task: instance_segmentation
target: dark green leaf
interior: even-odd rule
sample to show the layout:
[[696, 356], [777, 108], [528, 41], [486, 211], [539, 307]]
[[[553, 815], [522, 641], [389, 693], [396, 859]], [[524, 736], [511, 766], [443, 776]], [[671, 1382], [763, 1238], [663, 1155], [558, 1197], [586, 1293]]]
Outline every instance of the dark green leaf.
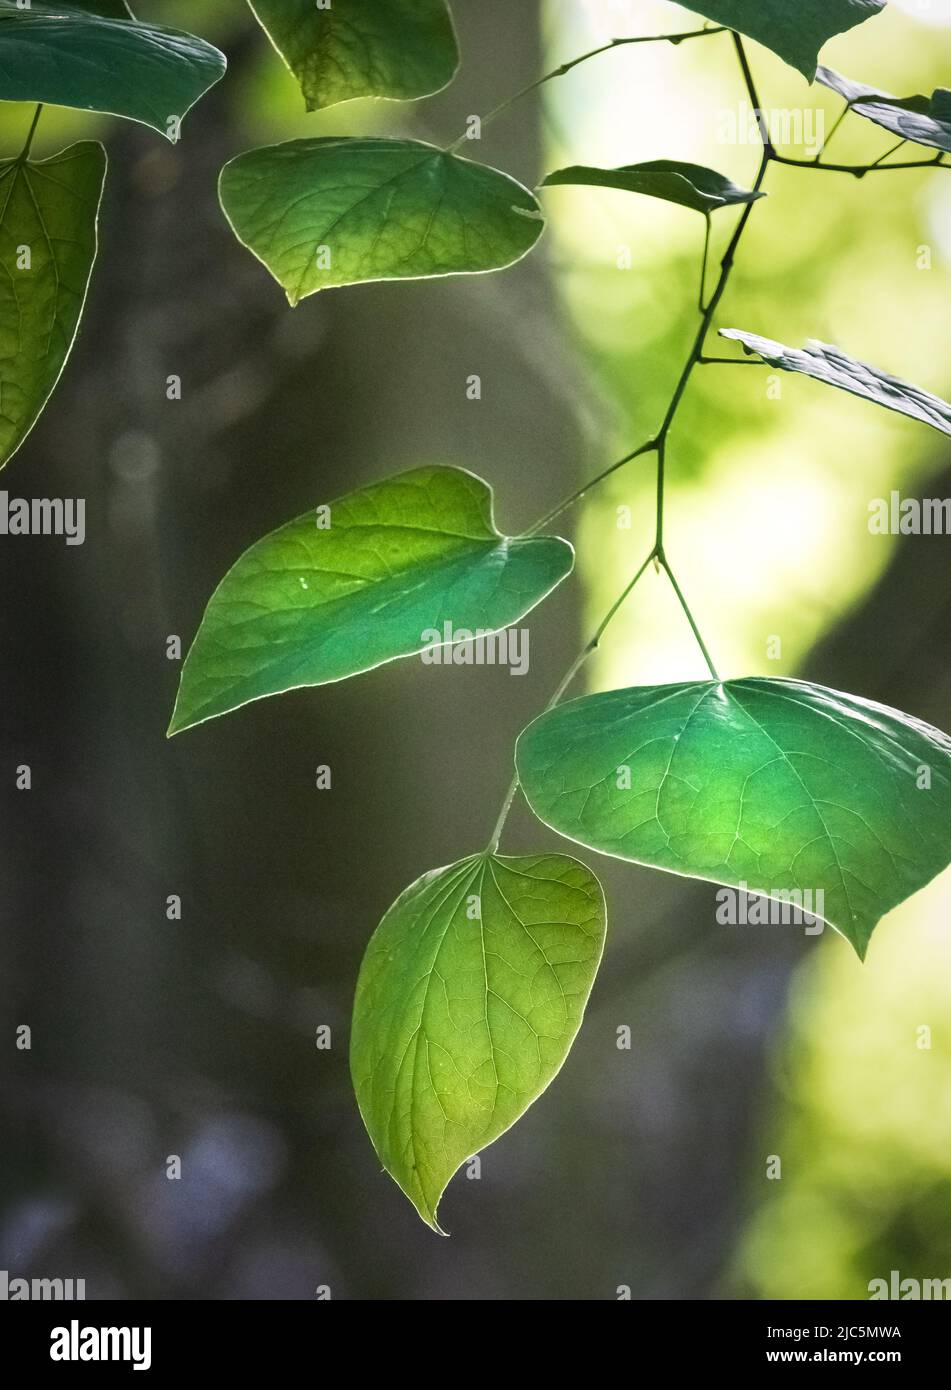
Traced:
[[448, 85], [457, 70], [459, 54], [451, 15], [444, 0], [334, 0], [329, 8], [317, 8], [313, 0], [248, 0], [275, 47], [299, 82], [309, 111], [362, 97], [408, 100], [430, 95]]
[[946, 434], [951, 434], [951, 404], [920, 388], [848, 356], [835, 347], [816, 341], [809, 341], [804, 350], [792, 349], [770, 339], [737, 330], [720, 330], [721, 336], [740, 342], [748, 355], [757, 355], [776, 368], [804, 375], [925, 423]]
[[886, 93], [853, 81], [830, 69], [820, 66], [817, 72], [817, 80], [844, 98], [855, 112], [903, 139], [951, 153], [951, 90], [936, 88], [931, 97], [916, 95], [906, 98], [896, 98]]
[[425, 635], [432, 630], [499, 631], [533, 609], [572, 570], [573, 552], [569, 543], [554, 537], [507, 538], [495, 530], [491, 489], [482, 480], [461, 469], [427, 466], [353, 492], [329, 505], [328, 511], [305, 514], [257, 542], [233, 566], [212, 597], [184, 666], [170, 734], [268, 695], [342, 679], [391, 660], [441, 645]]
[[602, 888], [586, 866], [561, 854], [514, 858], [479, 855], [425, 875], [408, 888], [389, 909], [371, 940], [358, 979], [351, 1039], [351, 1070], [361, 1113], [380, 1160], [431, 1228], [437, 1231], [437, 1206], [453, 1172], [468, 1158], [501, 1136], [534, 1102], [559, 1072], [580, 1026], [602, 953], [606, 927]]
[[729, 179], [713, 170], [693, 164], [667, 160], [657, 160], [613, 169], [604, 169], [588, 166], [572, 166], [547, 175], [541, 186], [572, 185], [589, 185], [642, 194], [681, 205], [705, 214], [724, 206], [751, 203], [765, 194], [741, 189]]
[[42, 103], [104, 112], [141, 122], [174, 139], [178, 137], [175, 126], [207, 89], [224, 76], [225, 57], [209, 43], [180, 31], [130, 20], [103, 17], [66, 5], [45, 4], [34, 0], [29, 10], [19, 10], [13, 0], [0, 0], [0, 99]]
[[536, 243], [544, 223], [533, 194], [502, 172], [458, 157], [429, 144], [418, 141], [329, 137], [294, 141], [241, 154], [222, 169], [219, 191], [223, 208], [239, 240], [262, 261], [285, 290], [291, 305], [322, 289], [374, 280], [420, 278], [501, 269], [520, 259]]
[[815, 78], [819, 52], [829, 39], [852, 28], [880, 12], [885, 7], [885, 0], [679, 0], [685, 7], [719, 24], [725, 25], [763, 44], [800, 72], [811, 82]]
[[816, 913], [848, 939], [862, 957], [877, 920], [930, 881], [951, 861], [951, 738], [912, 717], [873, 702], [796, 680], [746, 679], [719, 684], [711, 681], [620, 690], [574, 700], [539, 717], [519, 738], [516, 759], [524, 793], [538, 818], [572, 840], [617, 857], [779, 898], [785, 893], [824, 894], [824, 904]]
[[83, 142], [43, 161], [0, 161], [0, 319], [0, 468], [4, 465], [23, 442], [51, 394], [67, 360], [77, 332], [97, 247], [97, 217], [106, 171], [106, 153], [98, 142]]

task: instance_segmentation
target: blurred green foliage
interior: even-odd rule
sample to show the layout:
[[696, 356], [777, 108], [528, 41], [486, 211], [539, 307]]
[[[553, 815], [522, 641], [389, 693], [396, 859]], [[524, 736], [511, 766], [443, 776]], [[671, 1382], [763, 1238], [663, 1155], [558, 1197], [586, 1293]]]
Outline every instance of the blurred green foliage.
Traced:
[[[881, 925], [864, 968], [830, 932], [813, 945], [776, 1044], [760, 1130], [750, 1152], [747, 1221], [722, 1290], [727, 1296], [864, 1298], [874, 1277], [947, 1275], [946, 1234], [951, 1216], [951, 1054], [946, 1025], [951, 1004], [951, 883], [947, 875]], [[901, 542], [867, 533], [869, 499], [924, 484], [944, 456], [930, 431], [808, 381], [783, 378], [781, 398], [768, 397], [766, 370], [709, 367], [696, 371], [671, 440], [667, 548], [724, 675], [792, 675], [817, 641], [869, 592]], [[796, 344], [817, 336], [944, 396], [951, 394], [951, 368], [935, 349], [946, 345], [951, 235], [951, 176], [936, 172], [883, 174], [865, 179], [772, 168], [718, 321]], [[587, 388], [575, 401], [588, 445], [576, 468], [579, 482], [655, 430], [694, 332], [703, 227], [696, 214], [612, 191], [564, 188], [544, 193], [550, 228], [535, 256], [548, 259], [562, 308], [565, 334], [589, 368]], [[716, 36], [677, 48], [657, 44], [602, 56], [546, 88], [547, 170], [578, 160], [612, 166], [660, 157], [704, 162], [748, 186], [758, 155], [755, 141], [723, 143], [730, 115], [741, 129], [749, 110], [729, 41]], [[244, 148], [302, 135], [399, 131], [430, 138], [427, 110], [360, 102], [308, 117], [295, 82], [240, 1], [138, 0], [141, 17], [184, 27], [242, 54], [217, 95], [239, 119]], [[830, 43], [822, 58], [849, 76], [903, 94], [947, 83], [951, 60], [951, 3], [893, 0], [882, 17]], [[586, 504], [578, 540], [592, 626], [648, 548], [653, 528], [653, 459], [645, 457]], [[594, 688], [701, 675], [696, 649], [663, 579], [649, 576], [616, 622], [590, 677]], [[547, 61], [551, 66], [613, 36], [693, 27], [686, 13], [660, 0], [547, 0]], [[749, 49], [767, 110], [824, 114], [827, 131], [842, 104], [753, 45]], [[108, 134], [110, 119], [52, 108], [44, 113], [35, 149], [40, 158], [79, 138]], [[852, 116], [834, 138], [836, 159], [874, 159], [893, 143], [887, 134]], [[592, 1247], [588, 1210], [571, 1200], [591, 1161], [586, 1146], [565, 1170], [565, 1223], [579, 1222], [577, 1249]], [[20, 149], [33, 109], [0, 103], [0, 154]], [[782, 1181], [765, 1178], [769, 1154], [782, 1158]], [[482, 157], [503, 162], [495, 126]], [[732, 220], [723, 213], [714, 249], [721, 251]], [[768, 659], [767, 641], [782, 638], [782, 659]], [[630, 507], [632, 530], [619, 526], [618, 507]], [[541, 482], [537, 513], [555, 502]], [[547, 1263], [556, 1270], [565, 1228]], [[199, 106], [190, 123], [214, 119]]]
[[[902, 1278], [948, 1278], [947, 1235], [951, 1219], [951, 1041], [947, 1025], [951, 1010], [951, 879], [947, 873], [916, 898], [895, 912], [861, 970], [831, 943], [799, 971], [785, 1030], [774, 1048], [771, 1095], [750, 1182], [751, 1211], [725, 1291], [759, 1298], [865, 1299], [870, 1281], [898, 1270]], [[782, 1180], [767, 1179], [767, 1154], [782, 1158]]]
[[[947, 874], [882, 924], [864, 968], [827, 932], [802, 970], [777, 1056], [750, 1178], [749, 1221], [724, 1293], [769, 1298], [866, 1298], [872, 1277], [945, 1277], [951, 1202], [951, 945], [947, 930], [951, 877]], [[929, 430], [809, 382], [782, 377], [780, 398], [770, 398], [767, 369], [708, 366], [695, 373], [671, 439], [666, 529], [668, 552], [723, 675], [794, 675], [810, 648], [870, 590], [902, 542], [868, 533], [869, 500], [922, 486], [947, 454]], [[865, 178], [773, 167], [743, 243], [717, 325], [761, 332], [797, 346], [815, 336], [946, 397], [951, 393], [951, 366], [947, 359], [951, 178], [945, 172], [898, 172]], [[552, 219], [549, 248], [569, 330], [592, 367], [589, 394], [580, 403], [590, 442], [578, 474], [585, 477], [651, 435], [662, 415], [694, 332], [703, 225], [690, 213], [614, 191], [559, 188], [544, 195]], [[607, 166], [655, 158], [696, 159], [748, 186], [758, 160], [756, 141], [726, 143], [732, 112], [741, 131], [749, 106], [730, 44], [715, 36], [686, 45], [623, 49], [596, 59], [548, 87], [549, 168], [581, 159]], [[829, 44], [823, 60], [851, 76], [904, 95], [948, 82], [951, 6], [933, 5], [918, 18], [893, 4], [880, 19]], [[578, 566], [588, 585], [588, 622], [594, 626], [649, 548], [653, 531], [654, 460], [645, 457], [621, 472], [585, 506]], [[703, 663], [663, 577], [648, 576], [614, 624], [591, 675], [592, 688], [700, 677]], [[676, 10], [662, 2], [613, 7], [607, 1], [578, 10], [550, 0], [548, 55], [552, 64], [616, 35], [676, 31]], [[820, 111], [828, 133], [841, 105], [750, 44], [760, 98], [778, 130], [799, 111], [805, 136]], [[839, 162], [874, 160], [896, 142], [854, 115], [836, 133], [829, 157]], [[766, 1180], [768, 1154], [782, 1157], [782, 1181]], [[716, 219], [721, 251], [734, 222], [725, 214]], [[922, 1023], [933, 1029], [930, 1051], [917, 1044]], [[737, 355], [729, 344], [710, 342], [708, 353]], [[779, 636], [782, 659], [769, 659], [768, 642]], [[797, 159], [815, 151], [785, 147]]]

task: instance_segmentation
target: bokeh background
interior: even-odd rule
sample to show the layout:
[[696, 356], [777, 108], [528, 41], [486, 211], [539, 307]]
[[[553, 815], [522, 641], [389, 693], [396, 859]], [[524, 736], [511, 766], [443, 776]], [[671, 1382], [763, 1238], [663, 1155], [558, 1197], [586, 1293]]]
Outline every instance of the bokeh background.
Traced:
[[[702, 221], [682, 208], [594, 189], [552, 189], [549, 228], [535, 255], [501, 275], [330, 291], [290, 312], [277, 286], [230, 234], [214, 197], [218, 168], [243, 148], [312, 133], [404, 133], [442, 141], [537, 74], [609, 37], [694, 27], [695, 17], [662, 0], [454, 0], [465, 62], [454, 86], [418, 106], [355, 104], [306, 117], [295, 85], [242, 4], [140, 0], [139, 15], [193, 28], [226, 49], [230, 73], [189, 117], [177, 148], [132, 124], [48, 110], [36, 140], [39, 154], [96, 133], [111, 154], [98, 262], [80, 341], [49, 410], [1, 480], [12, 495], [86, 497], [87, 543], [7, 538], [0, 547], [2, 700], [0, 1268], [29, 1277], [85, 1277], [89, 1298], [308, 1299], [323, 1285], [338, 1299], [613, 1299], [622, 1285], [636, 1298], [865, 1298], [873, 1277], [951, 1277], [951, 875], [946, 874], [878, 927], [865, 967], [835, 934], [716, 925], [713, 887], [589, 856], [609, 896], [609, 944], [583, 1029], [559, 1079], [520, 1123], [482, 1155], [480, 1179], [454, 1178], [440, 1210], [450, 1241], [428, 1232], [376, 1161], [352, 1098], [347, 1065], [348, 1019], [362, 950], [384, 910], [410, 880], [485, 843], [510, 775], [512, 745], [651, 542], [653, 463], [638, 461], [565, 521], [579, 545], [578, 573], [531, 617], [531, 674], [398, 663], [346, 683], [261, 702], [167, 742], [164, 733], [180, 669], [165, 657], [169, 634], [190, 641], [212, 587], [245, 546], [285, 520], [376, 477], [431, 461], [465, 465], [494, 483], [502, 528], [521, 528], [656, 427], [694, 330]], [[724, 674], [802, 675], [886, 702], [951, 729], [951, 573], [947, 537], [871, 537], [868, 501], [886, 495], [951, 496], [951, 454], [940, 434], [797, 377], [769, 393], [766, 370], [698, 369], [671, 440], [667, 549]], [[718, 321], [797, 344], [814, 335], [947, 396], [951, 178], [941, 171], [853, 178], [773, 168]], [[722, 114], [746, 101], [728, 40], [624, 49], [591, 61], [486, 130], [480, 154], [533, 186], [547, 167], [668, 157], [700, 161], [748, 183], [759, 158], [754, 144], [722, 144]], [[951, 65], [951, 2], [894, 0], [883, 16], [828, 45], [823, 58], [852, 77], [903, 94], [946, 83]], [[586, 675], [591, 688], [700, 676], [699, 656], [662, 580], [647, 576]], [[835, 114], [838, 102], [750, 44], [764, 107]], [[874, 160], [891, 137], [855, 117], [836, 136], [835, 159]], [[503, 849], [530, 851], [563, 844], [517, 808]], [[19, 149], [30, 111], [0, 109], [2, 149]], [[14, 767], [32, 765], [33, 790], [15, 791]], [[332, 765], [333, 792], [315, 790], [316, 765]], [[182, 921], [166, 920], [167, 895], [182, 896]], [[32, 1027], [32, 1050], [14, 1048], [15, 1027]], [[165, 399], [171, 373], [183, 377], [183, 401]], [[470, 374], [482, 376], [483, 400], [466, 399]], [[167, 1156], [181, 1156], [182, 1180], [167, 1180]]]

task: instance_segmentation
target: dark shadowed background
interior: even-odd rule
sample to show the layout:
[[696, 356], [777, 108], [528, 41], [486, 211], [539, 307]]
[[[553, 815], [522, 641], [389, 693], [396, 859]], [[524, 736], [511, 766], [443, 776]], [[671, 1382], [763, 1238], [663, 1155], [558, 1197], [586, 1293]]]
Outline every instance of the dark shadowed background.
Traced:
[[[608, 5], [457, 0], [464, 64], [456, 85], [420, 107], [356, 106], [304, 118], [293, 83], [242, 5], [141, 3], [142, 16], [187, 24], [227, 50], [231, 71], [190, 116], [176, 148], [134, 125], [54, 112], [38, 138], [43, 153], [97, 129], [110, 151], [99, 257], [82, 331], [56, 397], [1, 482], [13, 495], [87, 498], [87, 542], [72, 549], [53, 537], [5, 538], [0, 546], [2, 657], [2, 1107], [0, 1268], [29, 1277], [85, 1277], [88, 1297], [309, 1299], [324, 1285], [339, 1299], [554, 1299], [770, 1296], [864, 1297], [868, 1280], [896, 1266], [917, 1277], [946, 1276], [951, 1205], [951, 887], [945, 879], [883, 925], [864, 972], [839, 938], [716, 926], [713, 888], [586, 855], [606, 884], [610, 937], [587, 1019], [562, 1074], [528, 1115], [482, 1157], [479, 1179], [456, 1176], [440, 1210], [450, 1241], [429, 1232], [376, 1161], [353, 1099], [347, 1061], [349, 1016], [362, 950], [386, 907], [413, 878], [485, 844], [509, 779], [514, 736], [540, 709], [629, 567], [616, 549], [615, 505], [647, 494], [618, 492], [582, 514], [579, 573], [532, 616], [530, 674], [396, 663], [349, 682], [266, 700], [166, 741], [179, 664], [165, 659], [169, 634], [190, 642], [210, 593], [233, 559], [269, 529], [366, 481], [427, 462], [462, 464], [493, 482], [501, 528], [523, 527], [648, 430], [689, 342], [698, 250], [693, 223], [655, 221], [620, 292], [614, 249], [635, 235], [626, 204], [559, 195], [540, 253], [501, 274], [321, 293], [292, 313], [273, 281], [231, 235], [214, 196], [218, 168], [239, 150], [301, 133], [376, 129], [449, 139], [476, 113], [608, 32], [661, 32], [685, 17], [671, 4]], [[730, 674], [803, 674], [951, 727], [951, 540], [937, 536], [862, 550], [840, 527], [862, 531], [868, 499], [892, 485], [935, 498], [951, 494], [951, 458], [939, 434], [797, 384], [777, 409], [727, 373], [698, 385], [684, 414], [682, 551], [712, 548], [715, 577], [694, 579], [707, 635], [729, 643]], [[795, 184], [795, 172], [760, 218], [733, 300], [752, 331], [852, 337], [842, 345], [947, 396], [948, 193], [934, 205], [923, 181]], [[482, 155], [532, 186], [596, 117], [602, 89], [613, 160], [694, 156], [703, 110], [739, 99], [728, 51], [693, 85], [706, 59], [686, 46], [593, 65], [497, 126]], [[949, 34], [900, 11], [856, 42], [862, 77], [904, 92], [937, 82]], [[645, 612], [636, 610], [597, 682], [670, 678]], [[518, 809], [505, 848], [529, 851], [564, 844]], [[711, 605], [726, 580], [751, 629], [730, 639], [731, 612]], [[733, 502], [736, 458], [748, 461], [757, 499]], [[755, 150], [720, 151], [724, 172], [747, 179]], [[789, 632], [785, 665], [766, 661], [766, 635]], [[14, 107], [0, 130], [15, 149], [27, 112]], [[917, 1051], [911, 1029], [933, 1024], [934, 1051]], [[927, 287], [913, 261], [921, 244], [934, 250]], [[765, 1182], [766, 1157], [782, 1154], [783, 1183]], [[790, 80], [754, 45], [763, 79]], [[333, 791], [315, 789], [317, 765], [332, 766]], [[16, 791], [14, 768], [31, 766], [32, 791]], [[182, 376], [183, 400], [166, 400], [168, 375]], [[168, 895], [182, 897], [182, 921], [166, 920]], [[466, 399], [470, 374], [482, 376], [483, 400]], [[31, 1050], [13, 1046], [19, 1024], [32, 1028]], [[181, 1156], [181, 1180], [166, 1177], [168, 1156]], [[697, 662], [686, 640], [671, 661]], [[665, 94], [681, 116], [665, 127]]]

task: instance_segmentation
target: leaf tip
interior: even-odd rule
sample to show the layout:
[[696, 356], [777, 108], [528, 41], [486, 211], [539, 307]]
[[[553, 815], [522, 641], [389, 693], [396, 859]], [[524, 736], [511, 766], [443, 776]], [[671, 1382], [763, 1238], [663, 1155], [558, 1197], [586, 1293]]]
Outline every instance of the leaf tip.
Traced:
[[166, 739], [170, 739], [191, 727], [194, 721], [180, 714], [177, 700], [166, 731]]
[[847, 937], [858, 957], [860, 962], [863, 966], [866, 962], [871, 936], [871, 930], [863, 936]]
[[436, 1219], [435, 1213], [429, 1214], [425, 1213], [421, 1208], [417, 1207], [418, 1212], [425, 1225], [437, 1235], [443, 1238], [450, 1238], [450, 1233], [442, 1228]]
[[418, 1180], [418, 1176], [415, 1171], [399, 1177], [394, 1170], [386, 1169], [409, 1201], [424, 1225], [441, 1238], [450, 1238], [450, 1233], [442, 1228], [437, 1219], [437, 1213], [444, 1189], [436, 1196], [435, 1201], [431, 1203]]

